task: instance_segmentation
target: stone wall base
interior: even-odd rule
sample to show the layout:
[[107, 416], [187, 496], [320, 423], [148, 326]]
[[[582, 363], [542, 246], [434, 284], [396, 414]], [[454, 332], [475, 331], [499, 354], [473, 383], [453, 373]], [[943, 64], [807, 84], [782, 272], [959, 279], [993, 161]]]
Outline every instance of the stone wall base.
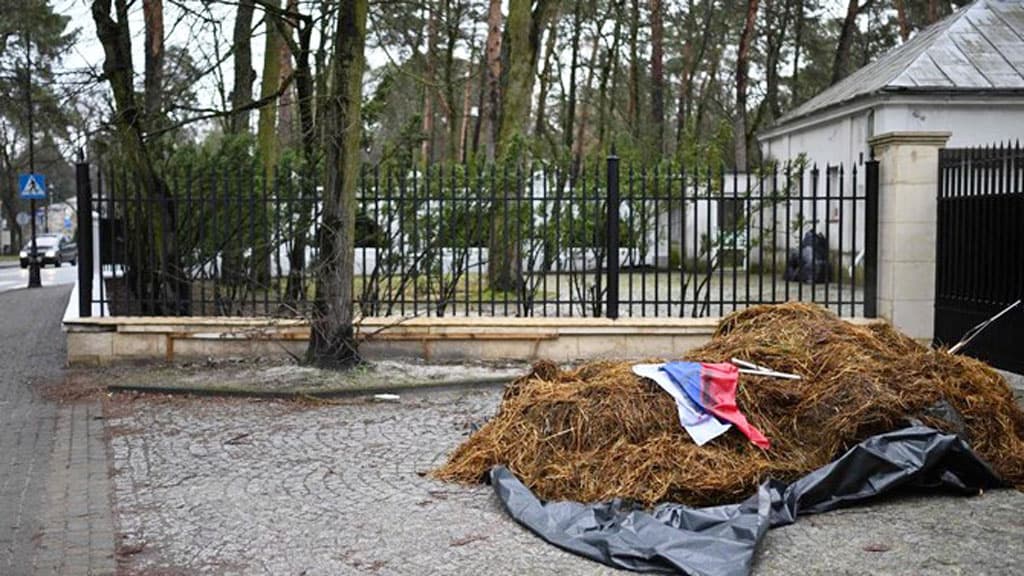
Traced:
[[[595, 359], [677, 358], [687, 351], [709, 341], [719, 319], [652, 319], [458, 318], [416, 318], [399, 321], [393, 318], [370, 318], [359, 325], [360, 350], [368, 360], [396, 358], [441, 362], [484, 361], [492, 362], [548, 359], [559, 362]], [[302, 321], [228, 318], [166, 318], [109, 317], [76, 319], [65, 322], [69, 365], [93, 365], [124, 361], [167, 361], [235, 357], [301, 358], [308, 343], [310, 327]]]

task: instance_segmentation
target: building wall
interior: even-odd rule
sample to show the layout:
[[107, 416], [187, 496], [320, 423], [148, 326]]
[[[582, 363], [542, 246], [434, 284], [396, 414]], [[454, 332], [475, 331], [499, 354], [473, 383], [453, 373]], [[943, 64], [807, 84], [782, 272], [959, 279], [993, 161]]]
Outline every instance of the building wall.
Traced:
[[804, 153], [808, 160], [819, 165], [840, 163], [847, 167], [870, 157], [868, 141], [873, 135], [891, 132], [951, 132], [947, 147], [982, 146], [1019, 139], [1024, 121], [1024, 98], [983, 97], [919, 96], [888, 96], [854, 104], [837, 110], [819, 114], [820, 122], [795, 122], [793, 127], [761, 137], [761, 149], [764, 157], [781, 161], [792, 160]]
[[1010, 101], [976, 101], [954, 102], [946, 100], [932, 101], [895, 101], [879, 107], [876, 112], [876, 134], [892, 132], [948, 131], [952, 134], [946, 146], [952, 148], [990, 145], [1020, 139], [1024, 123], [1024, 98]]

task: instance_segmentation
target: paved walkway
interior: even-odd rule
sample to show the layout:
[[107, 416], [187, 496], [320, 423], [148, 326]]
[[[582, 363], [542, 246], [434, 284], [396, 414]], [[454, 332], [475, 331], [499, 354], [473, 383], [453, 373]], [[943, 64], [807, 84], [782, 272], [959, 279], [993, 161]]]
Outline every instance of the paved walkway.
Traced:
[[[437, 466], [474, 426], [492, 414], [501, 397], [498, 389], [403, 394], [399, 403], [352, 402], [339, 405], [312, 406], [280, 402], [171, 398], [117, 399], [108, 407], [118, 512], [126, 549], [134, 553], [121, 559], [129, 573], [178, 574], [361, 574], [384, 575], [459, 574], [612, 574], [614, 570], [563, 552], [541, 541], [506, 517], [488, 486], [466, 487], [436, 481], [421, 474]], [[987, 574], [992, 575], [1024, 574], [1024, 493], [1000, 489], [975, 498], [938, 496], [887, 499], [874, 505], [803, 518], [794, 525], [770, 532], [753, 575], [778, 576], [794, 574], [921, 575]]]
[[65, 348], [60, 319], [71, 288], [66, 286], [30, 290], [16, 290], [0, 294], [0, 413], [0, 531], [0, 575], [53, 574], [110, 574], [115, 571], [109, 483], [100, 404], [96, 403], [58, 405], [39, 396], [42, 387], [59, 383], [64, 376]]

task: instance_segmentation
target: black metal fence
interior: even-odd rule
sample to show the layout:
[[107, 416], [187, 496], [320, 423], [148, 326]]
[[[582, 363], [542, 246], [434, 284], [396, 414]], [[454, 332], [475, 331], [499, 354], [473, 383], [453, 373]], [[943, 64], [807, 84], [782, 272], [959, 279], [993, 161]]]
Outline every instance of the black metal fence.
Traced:
[[[941, 345], [953, 345], [973, 326], [991, 317], [1013, 302], [1024, 297], [1024, 153], [1018, 144], [1012, 146], [948, 149], [940, 150], [937, 228], [935, 325], [935, 342]], [[963, 350], [996, 366], [1024, 374], [1024, 309], [1018, 307], [983, 332]]]
[[[354, 291], [358, 312], [365, 316], [430, 316], [695, 317], [717, 316], [754, 304], [801, 300], [818, 302], [844, 316], [873, 316], [877, 218], [877, 165], [811, 167], [796, 163], [745, 174], [736, 171], [632, 166], [612, 155], [599, 164], [569, 168], [554, 166], [511, 167], [435, 166], [426, 169], [370, 168], [362, 174], [358, 194]], [[182, 169], [165, 178], [166, 189], [160, 198], [146, 192], [148, 184], [108, 166], [78, 187], [88, 189], [80, 201], [97, 212], [102, 280], [88, 301], [112, 315], [199, 315], [304, 316], [314, 297], [321, 198], [313, 181], [291, 173], [266, 180], [253, 170]]]

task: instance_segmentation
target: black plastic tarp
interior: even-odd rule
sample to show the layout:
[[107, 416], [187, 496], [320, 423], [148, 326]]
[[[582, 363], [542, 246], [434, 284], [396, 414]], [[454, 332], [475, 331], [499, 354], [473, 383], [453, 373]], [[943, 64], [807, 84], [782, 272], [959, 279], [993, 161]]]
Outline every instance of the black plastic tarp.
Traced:
[[571, 502], [542, 502], [504, 466], [491, 470], [491, 482], [501, 502], [512, 517], [550, 543], [577, 554], [614, 566], [637, 571], [687, 574], [695, 576], [739, 576], [749, 574], [757, 547], [768, 529], [793, 523], [798, 515], [818, 513], [866, 501], [897, 489], [937, 489], [967, 494], [1002, 485], [996, 474], [961, 438], [919, 425], [868, 438], [845, 453], [842, 457], [788, 485], [773, 481], [764, 482], [756, 493], [742, 503], [704, 508], [692, 508], [677, 504], [661, 504], [649, 512], [620, 500], [590, 504]]

